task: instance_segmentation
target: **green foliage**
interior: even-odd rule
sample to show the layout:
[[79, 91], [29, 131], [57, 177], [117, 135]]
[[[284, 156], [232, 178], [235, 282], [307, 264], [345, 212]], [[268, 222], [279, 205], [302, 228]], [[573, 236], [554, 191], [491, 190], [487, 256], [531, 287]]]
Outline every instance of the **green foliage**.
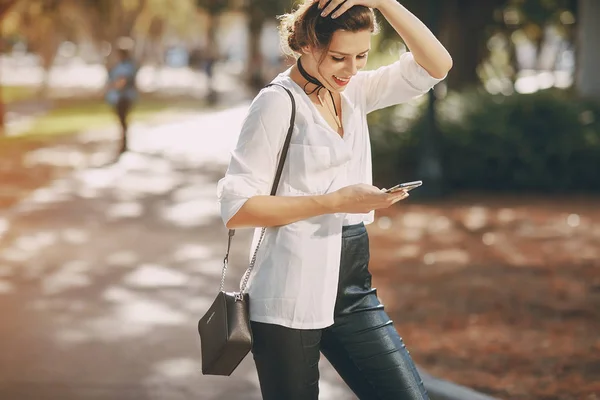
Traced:
[[196, 0], [197, 7], [204, 9], [211, 15], [215, 15], [225, 10], [229, 7], [228, 1], [224, 0]]
[[[448, 189], [489, 190], [515, 190], [545, 192], [600, 192], [599, 162], [600, 158], [600, 105], [575, 98], [568, 91], [550, 90], [531, 94], [517, 94], [510, 96], [494, 96], [478, 91], [452, 95], [440, 102], [438, 108], [439, 148], [443, 161], [444, 182]], [[419, 117], [410, 120], [399, 118], [397, 110], [384, 111], [382, 115], [372, 119], [373, 143], [375, 164], [374, 171], [381, 176], [394, 176], [395, 180], [418, 178], [415, 173], [419, 155], [420, 138], [428, 127], [423, 106]], [[403, 134], [398, 134], [394, 126], [409, 124], [410, 128]]]
[[538, 25], [539, 26], [543, 26], [550, 23], [559, 24], [561, 19], [561, 14], [566, 11], [569, 11], [575, 13], [577, 8], [577, 0], [539, 0], [535, 1], [527, 0], [511, 0], [507, 1], [507, 8], [515, 9], [520, 15], [520, 20]]

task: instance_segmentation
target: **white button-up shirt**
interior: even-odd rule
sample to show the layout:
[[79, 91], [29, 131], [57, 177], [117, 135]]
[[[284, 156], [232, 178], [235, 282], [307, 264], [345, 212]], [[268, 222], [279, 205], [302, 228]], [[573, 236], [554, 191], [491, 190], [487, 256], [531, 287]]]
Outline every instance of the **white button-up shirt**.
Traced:
[[[411, 53], [404, 53], [396, 63], [370, 71], [361, 71], [351, 79], [341, 97], [343, 137], [331, 128], [302, 89], [289, 76], [290, 70], [281, 73], [272, 81], [288, 88], [295, 97], [297, 109], [293, 133], [277, 194], [279, 196], [297, 196], [325, 194], [353, 184], [372, 183], [371, 152], [367, 122], [367, 114], [372, 111], [408, 101], [429, 91], [440, 79], [433, 78], [415, 61]], [[363, 222], [367, 224], [373, 222], [374, 212], [366, 214], [330, 214], [317, 216], [286, 225], [267, 229], [258, 253], [248, 286], [251, 320], [302, 329], [317, 329], [332, 325], [339, 274], [342, 226]], [[269, 195], [279, 156], [289, 125], [291, 113], [291, 102], [286, 92], [280, 87], [272, 86], [264, 89], [254, 98], [244, 122], [225, 177], [218, 182], [218, 197], [220, 201], [222, 218], [225, 223], [254, 195]], [[250, 256], [254, 251], [260, 230], [256, 228]]]

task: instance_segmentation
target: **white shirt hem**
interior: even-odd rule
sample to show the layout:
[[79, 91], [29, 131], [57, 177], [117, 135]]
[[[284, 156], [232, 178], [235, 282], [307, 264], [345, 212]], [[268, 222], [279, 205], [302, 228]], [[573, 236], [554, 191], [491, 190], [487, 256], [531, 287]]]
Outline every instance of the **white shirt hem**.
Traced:
[[295, 321], [283, 318], [270, 317], [266, 316], [260, 317], [251, 317], [250, 320], [254, 322], [278, 325], [293, 329], [323, 329], [333, 325], [334, 321], [332, 317], [329, 321], [315, 322]]

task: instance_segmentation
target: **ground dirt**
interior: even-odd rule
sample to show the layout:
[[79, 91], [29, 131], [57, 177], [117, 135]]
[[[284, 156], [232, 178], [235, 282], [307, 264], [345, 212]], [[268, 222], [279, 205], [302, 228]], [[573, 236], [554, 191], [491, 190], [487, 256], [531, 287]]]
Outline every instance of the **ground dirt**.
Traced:
[[416, 361], [433, 374], [504, 399], [587, 400], [600, 399], [600, 240], [600, 197], [553, 197], [510, 195], [466, 194], [443, 201], [423, 203], [408, 202], [378, 213], [378, 221], [369, 227], [371, 242], [371, 268], [379, 294]]

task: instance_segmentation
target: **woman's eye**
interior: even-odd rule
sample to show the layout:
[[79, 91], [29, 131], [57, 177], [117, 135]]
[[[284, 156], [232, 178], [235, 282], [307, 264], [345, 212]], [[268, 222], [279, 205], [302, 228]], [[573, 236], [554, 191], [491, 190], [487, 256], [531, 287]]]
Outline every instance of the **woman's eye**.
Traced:
[[[331, 59], [337, 62], [341, 62], [345, 60], [345, 57], [340, 57], [332, 56]], [[355, 56], [359, 59], [363, 59], [366, 58], [367, 54], [362, 54]]]

